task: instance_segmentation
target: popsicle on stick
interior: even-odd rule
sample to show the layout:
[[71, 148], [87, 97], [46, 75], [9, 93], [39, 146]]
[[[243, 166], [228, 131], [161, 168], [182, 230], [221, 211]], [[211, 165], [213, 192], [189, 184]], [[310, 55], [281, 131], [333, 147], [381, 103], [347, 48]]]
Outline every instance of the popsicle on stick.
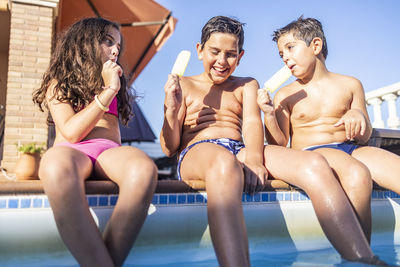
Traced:
[[285, 65], [278, 71], [268, 80], [264, 83], [264, 88], [268, 90], [268, 91], [272, 93], [277, 89], [286, 81], [290, 78], [292, 74], [290, 69]]
[[179, 76], [183, 76], [184, 73], [189, 61], [191, 55], [190, 51], [186, 50], [182, 50], [178, 55], [176, 60], [174, 64], [172, 69], [171, 74], [176, 74]]

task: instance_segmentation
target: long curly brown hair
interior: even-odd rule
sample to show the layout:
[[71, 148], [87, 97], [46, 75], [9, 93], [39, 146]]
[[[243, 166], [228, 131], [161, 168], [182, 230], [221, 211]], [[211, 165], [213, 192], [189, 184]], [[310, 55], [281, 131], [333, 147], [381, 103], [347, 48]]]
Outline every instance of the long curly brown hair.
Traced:
[[[56, 46], [51, 58], [49, 67], [45, 74], [40, 88], [36, 89], [33, 93], [33, 101], [43, 112], [43, 106], [48, 108], [46, 101], [46, 92], [52, 82], [56, 81], [54, 96], [58, 101], [71, 104], [76, 113], [93, 101], [94, 95], [99, 94], [103, 89], [104, 83], [101, 74], [102, 69], [101, 50], [100, 44], [104, 41], [109, 30], [113, 27], [120, 31], [119, 26], [115, 23], [102, 18], [87, 18], [79, 21], [74, 24], [58, 38]], [[136, 97], [133, 89], [128, 89], [126, 80], [124, 74], [120, 79], [121, 83], [121, 87], [117, 95], [118, 103], [118, 112], [122, 123], [126, 126], [132, 114], [132, 108], [130, 104]], [[121, 35], [121, 52], [123, 48], [123, 39]], [[119, 57], [117, 63], [119, 64]]]

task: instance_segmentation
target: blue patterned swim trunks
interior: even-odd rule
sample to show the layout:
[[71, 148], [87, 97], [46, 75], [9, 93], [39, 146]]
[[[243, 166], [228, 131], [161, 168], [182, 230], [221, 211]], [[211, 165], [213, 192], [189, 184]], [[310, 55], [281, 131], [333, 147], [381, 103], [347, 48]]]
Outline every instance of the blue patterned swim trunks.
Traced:
[[178, 180], [182, 180], [180, 173], [180, 169], [181, 163], [184, 157], [189, 150], [194, 146], [201, 143], [211, 143], [216, 144], [222, 146], [230, 151], [233, 155], [237, 155], [240, 151], [241, 149], [245, 147], [245, 145], [240, 141], [235, 140], [227, 138], [221, 138], [217, 139], [208, 139], [199, 141], [194, 143], [187, 147], [180, 153], [177, 166], [177, 170]]
[[344, 142], [340, 142], [325, 144], [312, 146], [304, 148], [303, 150], [307, 150], [312, 151], [316, 149], [323, 148], [330, 148], [340, 150], [350, 155], [351, 155], [353, 151], [359, 147], [355, 142], [351, 141], [348, 141]]

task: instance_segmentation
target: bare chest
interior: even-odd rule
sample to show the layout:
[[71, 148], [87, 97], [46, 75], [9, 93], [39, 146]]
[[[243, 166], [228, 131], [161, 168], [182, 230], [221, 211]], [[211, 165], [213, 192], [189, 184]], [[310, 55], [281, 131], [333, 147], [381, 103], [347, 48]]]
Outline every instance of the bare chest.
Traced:
[[305, 96], [290, 103], [291, 114], [290, 119], [293, 124], [300, 123], [298, 124], [310, 123], [318, 121], [322, 121], [339, 118], [343, 116], [351, 107], [352, 97], [350, 93], [345, 92], [341, 91], [325, 90], [312, 90], [308, 91], [305, 91]]
[[241, 106], [241, 102], [236, 95], [232, 92], [220, 91], [216, 91], [218, 92], [214, 92], [206, 94], [201, 92], [199, 92], [192, 94], [186, 99], [187, 111], [187, 115], [192, 114], [197, 114], [205, 110], [213, 110], [216, 112], [232, 112], [236, 114], [241, 114], [242, 109]]
[[233, 92], [221, 91], [215, 91], [206, 93], [202, 92], [192, 92], [186, 99], [186, 108], [185, 125], [189, 126], [193, 126], [205, 123], [231, 121], [233, 120], [240, 121], [242, 116], [242, 104], [238, 95]]

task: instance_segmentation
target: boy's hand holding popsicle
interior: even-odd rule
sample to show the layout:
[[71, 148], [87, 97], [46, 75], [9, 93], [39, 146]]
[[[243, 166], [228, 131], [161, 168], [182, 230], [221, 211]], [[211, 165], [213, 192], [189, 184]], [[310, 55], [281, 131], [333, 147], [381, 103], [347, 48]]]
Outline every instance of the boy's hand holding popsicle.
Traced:
[[264, 88], [258, 90], [258, 93], [257, 102], [260, 108], [264, 113], [269, 114], [273, 113], [274, 109], [272, 100], [268, 92], [268, 91], [272, 93], [291, 77], [291, 72], [289, 68], [285, 65], [268, 80], [264, 83]]
[[165, 91], [165, 108], [173, 113], [178, 111], [182, 101], [182, 94], [179, 81], [180, 78], [184, 73], [189, 61], [191, 53], [187, 50], [183, 50], [178, 54], [177, 58], [166, 83], [164, 87]]
[[181, 77], [184, 73], [189, 61], [191, 55], [190, 51], [186, 50], [182, 50], [178, 55], [176, 60], [171, 71], [171, 74], [175, 74]]

